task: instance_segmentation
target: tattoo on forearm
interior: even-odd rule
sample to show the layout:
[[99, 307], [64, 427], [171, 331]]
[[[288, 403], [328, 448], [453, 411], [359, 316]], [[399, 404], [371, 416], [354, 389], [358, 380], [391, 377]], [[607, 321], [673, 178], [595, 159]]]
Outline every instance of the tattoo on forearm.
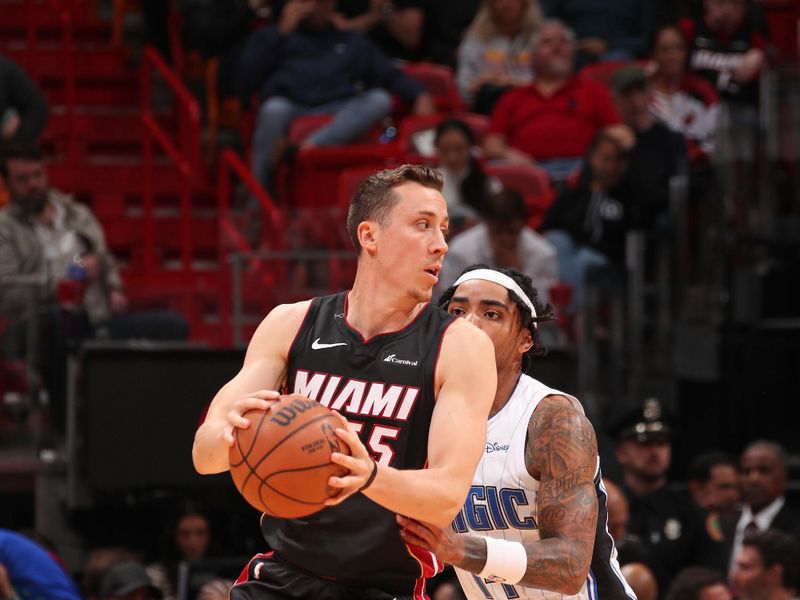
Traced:
[[591, 561], [597, 517], [597, 499], [593, 479], [596, 467], [597, 447], [593, 429], [586, 418], [576, 410], [566, 398], [555, 396], [547, 399], [535, 410], [529, 424], [526, 448], [526, 464], [530, 473], [540, 481], [538, 500], [538, 521], [541, 540], [528, 545], [528, 570], [521, 584], [550, 590], [574, 593], [575, 586], [580, 586], [585, 578]]

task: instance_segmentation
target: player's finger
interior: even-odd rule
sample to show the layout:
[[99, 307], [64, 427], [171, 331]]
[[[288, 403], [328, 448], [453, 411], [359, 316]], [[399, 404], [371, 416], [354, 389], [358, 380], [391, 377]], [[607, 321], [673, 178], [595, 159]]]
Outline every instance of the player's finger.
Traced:
[[358, 489], [363, 483], [364, 477], [359, 477], [351, 475], [346, 475], [342, 477], [337, 477], [333, 476], [329, 478], [329, 486], [344, 489], [351, 488]]
[[353, 456], [364, 456], [368, 454], [365, 447], [363, 446], [357, 433], [348, 426], [348, 429], [337, 428], [335, 431], [336, 435], [347, 444]]
[[360, 471], [359, 467], [363, 465], [359, 460], [349, 455], [337, 452], [333, 452], [330, 456], [331, 462], [337, 464], [346, 468], [350, 471]]
[[401, 525], [402, 527], [401, 531], [406, 531], [422, 539], [431, 539], [432, 535], [431, 531], [419, 523], [413, 520], [405, 519]]
[[351, 496], [356, 492], [352, 491], [350, 492], [343, 492], [333, 497], [331, 497], [325, 500], [324, 504], [329, 507], [338, 505]]
[[432, 546], [425, 540], [419, 537], [411, 532], [407, 530], [401, 530], [400, 533], [402, 539], [407, 543], [415, 545], [428, 550], [432, 550]]
[[254, 396], [248, 396], [237, 402], [236, 407], [241, 415], [250, 410], [257, 410], [266, 411], [273, 405], [274, 401], [265, 400]]
[[228, 414], [228, 420], [231, 425], [236, 428], [245, 429], [249, 427], [251, 423], [243, 415], [236, 411], [230, 411]]
[[270, 400], [274, 401], [280, 399], [280, 393], [276, 391], [272, 390], [259, 390], [252, 394], [252, 398], [253, 397], [265, 400]]
[[226, 426], [223, 431], [223, 435], [224, 439], [230, 448], [234, 445], [235, 441], [233, 434], [233, 426]]

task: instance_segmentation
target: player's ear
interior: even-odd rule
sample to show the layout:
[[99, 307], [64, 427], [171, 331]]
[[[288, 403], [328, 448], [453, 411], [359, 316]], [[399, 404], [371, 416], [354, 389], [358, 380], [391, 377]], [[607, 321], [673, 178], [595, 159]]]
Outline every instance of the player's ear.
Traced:
[[533, 341], [531, 332], [527, 328], [522, 331], [521, 339], [518, 347], [520, 354], [523, 354], [531, 349], [533, 345]]
[[357, 228], [357, 235], [361, 248], [370, 253], [375, 253], [376, 241], [377, 224], [373, 221], [362, 221]]

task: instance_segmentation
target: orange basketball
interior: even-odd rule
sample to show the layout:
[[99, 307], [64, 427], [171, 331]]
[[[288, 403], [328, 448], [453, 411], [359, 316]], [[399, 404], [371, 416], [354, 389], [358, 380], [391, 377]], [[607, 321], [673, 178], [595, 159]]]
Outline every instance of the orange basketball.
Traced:
[[296, 518], [311, 514], [324, 508], [324, 501], [337, 494], [339, 490], [328, 485], [329, 476], [344, 476], [348, 470], [329, 461], [333, 451], [349, 454], [349, 447], [335, 435], [335, 429], [343, 426], [329, 409], [315, 401], [296, 395], [283, 397], [266, 411], [250, 410], [243, 416], [251, 422], [250, 428], [234, 430], [235, 444], [229, 449], [229, 461], [232, 478], [238, 490], [254, 508], [271, 516], [286, 518]]

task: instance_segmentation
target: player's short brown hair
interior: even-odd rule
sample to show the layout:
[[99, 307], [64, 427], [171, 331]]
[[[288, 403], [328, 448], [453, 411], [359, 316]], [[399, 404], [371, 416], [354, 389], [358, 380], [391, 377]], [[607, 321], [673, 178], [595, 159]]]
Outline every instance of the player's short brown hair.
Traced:
[[383, 226], [387, 225], [389, 212], [397, 201], [397, 196], [391, 192], [394, 188], [408, 182], [414, 182], [426, 187], [441, 191], [443, 187], [443, 179], [442, 174], [430, 167], [406, 164], [396, 168], [379, 171], [368, 177], [361, 185], [355, 194], [348, 209], [346, 225], [347, 232], [355, 248], [360, 252], [361, 248], [357, 236], [357, 230], [360, 223], [370, 220], [376, 221]]

